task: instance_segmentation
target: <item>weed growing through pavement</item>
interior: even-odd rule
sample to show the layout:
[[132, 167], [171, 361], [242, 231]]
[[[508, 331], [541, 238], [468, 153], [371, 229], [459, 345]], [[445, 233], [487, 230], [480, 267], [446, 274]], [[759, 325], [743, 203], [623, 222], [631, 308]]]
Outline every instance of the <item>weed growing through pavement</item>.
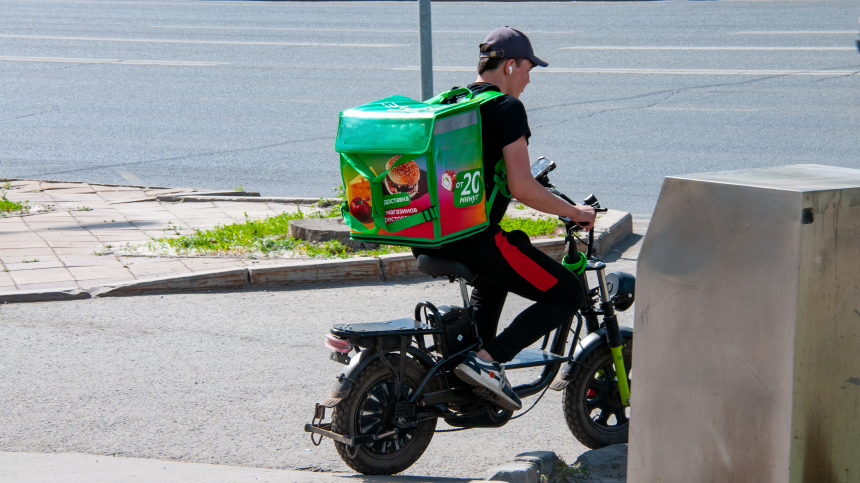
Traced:
[[7, 181], [3, 186], [4, 191], [5, 190], [9, 190], [12, 189], [12, 183]]
[[21, 263], [32, 263], [39, 262], [39, 260], [38, 258], [35, 258], [31, 259], [25, 259], [21, 260]]
[[81, 206], [77, 208], [80, 211], [90, 211], [93, 209], [87, 206]]
[[590, 480], [591, 474], [587, 467], [583, 465], [577, 467], [568, 465], [561, 457], [555, 464], [554, 472], [550, 478], [544, 475], [540, 476], [543, 483], [570, 483]]
[[318, 208], [325, 208], [335, 206], [337, 206], [342, 202], [338, 199], [332, 199], [322, 198], [316, 203], [310, 206]]
[[12, 214], [25, 211], [26, 206], [26, 201], [22, 203], [20, 202], [9, 201], [6, 197], [5, 189], [0, 195], [0, 212], [7, 214]]
[[342, 184], [335, 188], [334, 189], [335, 193], [335, 197], [342, 202], [348, 201], [347, 199], [346, 192], [343, 185]]
[[244, 187], [242, 185], [238, 185], [238, 186], [233, 187], [233, 191], [238, 192], [242, 192], [244, 191]]

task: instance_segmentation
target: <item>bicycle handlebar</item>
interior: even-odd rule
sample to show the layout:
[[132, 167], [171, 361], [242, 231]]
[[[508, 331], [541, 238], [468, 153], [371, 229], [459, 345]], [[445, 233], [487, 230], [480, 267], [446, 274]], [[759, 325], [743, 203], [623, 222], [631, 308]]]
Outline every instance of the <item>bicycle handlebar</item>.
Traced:
[[[573, 206], [577, 206], [577, 204], [567, 196], [559, 191], [555, 186], [550, 183], [548, 174], [555, 166], [553, 162], [543, 158], [538, 159], [550, 164], [551, 168], [543, 170], [536, 178], [545, 186], [547, 190], [559, 197]], [[584, 200], [584, 205], [592, 206], [596, 213], [605, 213], [609, 209], [601, 207], [596, 197], [592, 193]], [[578, 224], [568, 217], [560, 216], [557, 218], [564, 223], [566, 228], [567, 236], [572, 237], [571, 232], [578, 228], [582, 228]], [[594, 235], [593, 226], [588, 232], [588, 240], [586, 257], [590, 259], [593, 252], [593, 243]], [[571, 239], [568, 252], [573, 252], [576, 248], [575, 242]]]

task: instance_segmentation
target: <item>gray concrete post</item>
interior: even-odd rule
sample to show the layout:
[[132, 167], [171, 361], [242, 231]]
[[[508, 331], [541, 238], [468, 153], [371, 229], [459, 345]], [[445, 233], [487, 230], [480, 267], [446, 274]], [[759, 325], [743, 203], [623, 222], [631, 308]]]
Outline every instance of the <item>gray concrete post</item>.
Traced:
[[628, 470], [628, 482], [860, 482], [860, 291], [860, 170], [813, 165], [790, 166], [671, 177], [666, 178], [638, 259]]
[[421, 100], [426, 100], [433, 97], [433, 75], [431, 23], [431, 0], [418, 0], [419, 16], [419, 37], [420, 59], [421, 91]]

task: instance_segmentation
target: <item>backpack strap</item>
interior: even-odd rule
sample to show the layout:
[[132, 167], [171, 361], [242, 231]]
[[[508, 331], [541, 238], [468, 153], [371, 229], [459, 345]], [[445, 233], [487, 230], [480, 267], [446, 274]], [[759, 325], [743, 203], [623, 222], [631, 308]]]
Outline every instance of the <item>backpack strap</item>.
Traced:
[[486, 204], [486, 214], [488, 221], [494, 200], [499, 192], [503, 197], [512, 198], [508, 188], [506, 166], [504, 162], [504, 157], [496, 163], [494, 170], [494, 187]]
[[[495, 164], [493, 176], [494, 182], [494, 187], [486, 204], [486, 214], [488, 221], [494, 200], [500, 192], [503, 197], [512, 198], [508, 188], [506, 168], [503, 157]], [[472, 97], [472, 99], [480, 100], [481, 104], [504, 94], [498, 91], [485, 91]]]

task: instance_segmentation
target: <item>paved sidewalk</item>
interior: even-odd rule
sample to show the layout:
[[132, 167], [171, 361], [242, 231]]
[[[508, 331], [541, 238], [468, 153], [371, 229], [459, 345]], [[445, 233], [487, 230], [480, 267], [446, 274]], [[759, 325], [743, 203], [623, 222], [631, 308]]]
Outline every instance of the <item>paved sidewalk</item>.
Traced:
[[[144, 187], [95, 185], [86, 183], [66, 183], [35, 181], [8, 181], [12, 188], [5, 191], [8, 201], [26, 202], [37, 210], [29, 215], [0, 218], [0, 292], [29, 291], [65, 291], [131, 282], [137, 280], [192, 273], [207, 270], [290, 263], [290, 259], [257, 260], [221, 257], [159, 257], [100, 255], [126, 243], [139, 244], [163, 237], [171, 238], [192, 233], [196, 230], [245, 221], [245, 215], [254, 220], [297, 210], [299, 205], [287, 201], [244, 201], [251, 197], [232, 197], [233, 193], [224, 193], [237, 201], [224, 201], [225, 196], [214, 196], [217, 192], [202, 192], [191, 189], [149, 189]], [[157, 197], [174, 200], [178, 196], [191, 196], [197, 200], [207, 193], [212, 201], [159, 201]], [[307, 212], [311, 200], [295, 199], [304, 203]], [[291, 260], [298, 263], [307, 260]]]
[[[289, 285], [336, 281], [374, 281], [421, 275], [410, 253], [401, 253], [369, 258], [332, 259], [308, 258], [246, 258], [222, 256], [152, 256], [130, 255], [121, 247], [142, 245], [158, 238], [172, 238], [223, 225], [255, 220], [301, 209], [305, 213], [314, 209], [315, 198], [265, 198], [256, 193], [200, 191], [191, 189], [101, 185], [82, 183], [0, 179], [0, 186], [7, 200], [27, 203], [29, 213], [0, 216], [0, 303], [79, 299], [100, 296], [132, 295], [145, 293], [247, 288], [252, 286]], [[611, 211], [598, 218], [595, 231], [600, 250], [607, 251], [632, 232], [632, 218], [625, 212]], [[560, 260], [563, 253], [563, 237], [536, 240], [534, 245]], [[536, 216], [538, 212], [517, 209], [513, 202], [508, 214], [515, 216]]]

